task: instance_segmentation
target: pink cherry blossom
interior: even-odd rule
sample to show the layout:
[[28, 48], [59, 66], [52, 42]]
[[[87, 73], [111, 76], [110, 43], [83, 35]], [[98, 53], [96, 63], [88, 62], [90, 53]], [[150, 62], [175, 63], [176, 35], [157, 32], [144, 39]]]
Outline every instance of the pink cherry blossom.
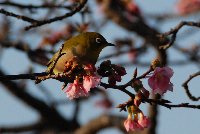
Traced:
[[85, 67], [84, 66], [85, 75], [83, 75], [83, 87], [88, 91], [90, 91], [90, 88], [92, 88], [96, 87], [100, 84], [101, 80], [102, 77], [100, 75], [96, 74], [95, 75], [96, 69], [94, 66], [94, 65], [86, 63], [84, 63]]
[[200, 0], [179, 0], [177, 4], [175, 6], [175, 11], [178, 13], [176, 14], [184, 15], [192, 13], [197, 11], [200, 10]]
[[108, 98], [105, 98], [95, 103], [96, 105], [96, 106], [107, 109], [111, 108], [113, 104]]
[[142, 131], [144, 130], [144, 128], [136, 122], [128, 120], [127, 119], [124, 123], [125, 127], [127, 131], [128, 132], [137, 130]]
[[75, 79], [74, 82], [75, 83], [70, 84], [66, 90], [63, 92], [67, 94], [67, 96], [70, 100], [74, 98], [78, 98], [80, 94], [81, 96], [83, 93], [86, 97], [88, 95], [88, 91], [84, 88], [82, 84], [79, 84], [79, 79]]
[[[76, 80], [75, 78], [74, 83], [70, 84], [66, 90], [63, 92], [67, 94], [67, 97], [70, 99], [76, 98], [80, 97], [78, 96], [83, 94], [86, 96], [87, 96], [90, 89], [96, 87], [100, 84], [101, 80], [101, 76], [100, 76], [94, 72], [96, 72], [96, 67], [95, 69], [94, 65], [87, 63], [80, 63], [76, 56], [75, 56], [70, 59], [70, 60], [66, 62], [65, 67], [64, 69], [67, 70], [71, 69], [72, 70], [77, 68], [75, 67], [79, 67], [79, 64], [82, 68], [84, 65], [84, 71], [78, 76], [76, 76]], [[79, 81], [79, 77], [80, 77], [83, 76], [83, 81], [80, 85]]]
[[129, 14], [130, 13], [132, 16], [139, 16], [140, 15], [140, 11], [137, 5], [132, 1], [131, 1], [127, 3], [126, 8], [126, 12], [127, 10]]
[[151, 123], [149, 117], [145, 116], [144, 116], [138, 120], [138, 122], [143, 128], [147, 128], [151, 126]]
[[134, 122], [133, 129], [131, 130], [134, 130], [143, 131], [144, 129], [141, 125], [136, 122]]
[[137, 57], [136, 53], [137, 53], [135, 49], [131, 50], [128, 52], [128, 58], [130, 62], [134, 62], [136, 59], [136, 55]]
[[167, 90], [172, 91], [173, 91], [173, 85], [170, 81], [170, 79], [173, 75], [174, 72], [173, 71], [171, 68], [167, 67], [159, 68], [161, 67], [156, 67], [154, 73], [152, 73], [152, 76], [147, 76], [145, 77], [150, 79], [148, 79], [148, 83], [150, 87], [151, 88], [153, 89], [153, 93], [155, 94], [157, 93], [163, 95], [165, 93], [166, 93]]
[[133, 125], [134, 122], [130, 120], [126, 119], [128, 120], [125, 120], [124, 125], [127, 131], [128, 132], [130, 132], [134, 127], [134, 123]]
[[[144, 129], [141, 125], [136, 122], [132, 120], [132, 116], [129, 115], [127, 120], [125, 120], [124, 125], [127, 131], [128, 132], [137, 130], [141, 131], [145, 130]], [[130, 117], [131, 117], [131, 118], [130, 119]]]
[[83, 87], [88, 91], [90, 91], [90, 88], [92, 88], [96, 87], [100, 84], [101, 80], [101, 76], [100, 76], [96, 74], [89, 76], [88, 75], [84, 76], [83, 77]]
[[90, 75], [94, 75], [94, 72], [96, 72], [96, 69], [94, 65], [84, 62], [83, 65], [84, 63], [84, 69], [86, 73], [86, 74]]

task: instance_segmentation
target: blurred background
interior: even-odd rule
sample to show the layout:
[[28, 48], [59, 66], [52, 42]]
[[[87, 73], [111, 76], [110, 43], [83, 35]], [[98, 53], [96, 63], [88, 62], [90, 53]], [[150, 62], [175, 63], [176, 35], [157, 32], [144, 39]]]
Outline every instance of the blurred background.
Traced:
[[[55, 52], [59, 49], [60, 45], [70, 38], [75, 36], [82, 32], [91, 31], [100, 33], [105, 37], [107, 41], [116, 45], [116, 47], [108, 47], [103, 49], [95, 66], [98, 68], [102, 61], [110, 60], [114, 64], [125, 67], [127, 73], [117, 85], [122, 85], [127, 83], [133, 76], [133, 72], [137, 66], [138, 77], [145, 73], [149, 68], [153, 59], [160, 59], [164, 65], [173, 69], [174, 74], [170, 81], [174, 84], [173, 92], [166, 92], [162, 98], [170, 101], [174, 104], [187, 103], [194, 105], [199, 105], [199, 101], [192, 101], [187, 95], [182, 85], [191, 75], [199, 71], [199, 65], [200, 32], [198, 27], [184, 26], [178, 31], [176, 39], [173, 45], [169, 48], [165, 50], [159, 49], [159, 46], [167, 44], [170, 40], [171, 36], [160, 38], [156, 37], [157, 34], [167, 32], [178, 25], [182, 21], [186, 21], [199, 22], [200, 6], [200, 1], [196, 0], [122, 0], [88, 0], [82, 9], [70, 17], [26, 30], [25, 27], [30, 26], [32, 22], [45, 20], [66, 14], [84, 1], [76, 0], [37, 0], [33, 1], [19, 0], [0, 0], [0, 8], [8, 12], [21, 16], [21, 17], [6, 16], [4, 11], [0, 9], [0, 75], [12, 75], [32, 73], [40, 73], [46, 70], [46, 64]], [[35, 80], [24, 80], [0, 81], [0, 132], [7, 133], [75, 133], [119, 134], [126, 133], [123, 123], [129, 115], [124, 111], [120, 112], [117, 106], [124, 103], [129, 100], [129, 96], [119, 90], [110, 88], [106, 89], [100, 86], [91, 90], [89, 97], [81, 97], [77, 99], [69, 100], [63, 92], [62, 87], [63, 83], [52, 79], [49, 79], [35, 86]], [[200, 129], [199, 124], [200, 114], [198, 109], [188, 108], [175, 108], [169, 109], [165, 107], [154, 104], [142, 103], [140, 107], [144, 114], [158, 123], [141, 132], [130, 132], [133, 133], [147, 133], [170, 134], [179, 133], [183, 134], [194, 133], [199, 133]], [[196, 97], [200, 96], [199, 89], [199, 80], [196, 76], [188, 85], [191, 94]], [[147, 79], [142, 79], [144, 87], [151, 92]], [[156, 99], [160, 98], [160, 96], [151, 94], [151, 98]], [[132, 87], [126, 89], [135, 94], [136, 94]], [[108, 83], [108, 79], [105, 77], [102, 82]], [[25, 17], [30, 18], [30, 20], [24, 19]]]

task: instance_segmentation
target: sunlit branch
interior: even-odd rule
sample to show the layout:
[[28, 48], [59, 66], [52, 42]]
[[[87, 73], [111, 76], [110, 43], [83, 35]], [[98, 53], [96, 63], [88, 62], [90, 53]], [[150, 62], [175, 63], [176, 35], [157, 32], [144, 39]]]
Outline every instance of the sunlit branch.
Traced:
[[38, 22], [40, 22], [36, 20], [22, 15], [18, 15], [14, 13], [6, 11], [3, 9], [2, 10], [1, 8], [0, 13], [7, 15], [6, 16], [16, 17], [14, 18], [20, 19], [27, 22], [34, 24], [34, 23]]

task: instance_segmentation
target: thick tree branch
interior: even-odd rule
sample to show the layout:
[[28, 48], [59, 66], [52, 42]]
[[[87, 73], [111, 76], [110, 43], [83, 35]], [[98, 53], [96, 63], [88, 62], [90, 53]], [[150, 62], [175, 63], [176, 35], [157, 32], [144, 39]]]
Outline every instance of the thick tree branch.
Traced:
[[158, 34], [158, 31], [150, 27], [146, 24], [140, 19], [139, 19], [134, 22], [129, 21], [124, 15], [123, 13], [124, 11], [119, 8], [119, 0], [103, 0], [103, 2], [105, 6], [105, 13], [107, 16], [109, 18], [117, 24], [125, 29], [129, 31], [135, 32], [136, 33], [145, 39], [146, 42], [152, 44], [153, 47], [157, 50], [158, 54], [157, 58], [158, 57], [161, 60], [163, 65], [166, 65], [167, 56], [165, 51], [163, 50], [159, 50], [159, 46], [167, 43], [168, 41], [169, 40], [165, 37], [163, 38], [159, 38], [155, 36]]
[[[45, 127], [53, 128], [63, 130], [71, 131], [78, 127], [77, 125], [72, 126], [71, 125], [72, 123], [72, 122], [65, 120], [57, 111], [54, 107], [50, 107], [42, 101], [34, 97], [24, 90], [23, 87], [18, 86], [21, 85], [12, 81], [1, 81], [2, 84], [12, 93], [26, 104], [39, 112], [43, 121], [44, 121], [47, 123]], [[6, 75], [1, 70], [0, 71], [0, 76]], [[66, 127], [68, 126], [70, 126], [72, 127]]]
[[15, 133], [24, 132], [28, 131], [39, 130], [43, 128], [45, 124], [40, 122], [37, 122], [37, 123], [29, 125], [20, 126], [12, 127], [11, 126], [7, 127], [0, 127], [0, 133]]
[[[23, 51], [26, 53], [27, 53], [29, 59], [32, 61], [42, 65], [46, 65], [47, 64], [49, 60], [46, 55], [46, 53], [53, 53], [50, 51], [46, 51], [42, 49], [38, 49], [32, 50], [30, 49], [29, 45], [26, 44], [22, 42], [16, 42], [16, 43], [4, 41], [0, 41], [0, 45], [4, 47], [13, 47], [18, 50]], [[30, 79], [29, 77], [28, 79]]]
[[[164, 50], [159, 49], [159, 45], [160, 46], [167, 43], [168, 41], [169, 40], [165, 37], [163, 38], [159, 38], [155, 36], [158, 34], [158, 31], [150, 27], [146, 24], [140, 19], [137, 20], [139, 21], [131, 22], [127, 19], [127, 18], [123, 16], [123, 10], [120, 10], [119, 5], [119, 1], [113, 0], [103, 0], [104, 4], [106, 5], [105, 8], [105, 12], [108, 18], [109, 18], [119, 25], [120, 26], [129, 31], [135, 32], [136, 33], [144, 38], [146, 42], [151, 44], [156, 50], [158, 54], [157, 57], [162, 63], [165, 66], [167, 63], [167, 58], [166, 51]], [[152, 122], [154, 122], [154, 124], [152, 124], [151, 128], [147, 130], [149, 134], [155, 134], [157, 121], [157, 117], [158, 111], [157, 106], [155, 103], [154, 106], [149, 108], [150, 113], [150, 117]], [[161, 96], [157, 95], [154, 95], [153, 98], [156, 99], [161, 99]]]
[[124, 127], [124, 122], [126, 119], [126, 118], [118, 116], [110, 115], [103, 115], [99, 117], [95, 119], [94, 119], [89, 122], [84, 126], [83, 125], [80, 129], [76, 130], [74, 134], [94, 134], [103, 129], [113, 127], [117, 127], [117, 128], [125, 133], [126, 131]]

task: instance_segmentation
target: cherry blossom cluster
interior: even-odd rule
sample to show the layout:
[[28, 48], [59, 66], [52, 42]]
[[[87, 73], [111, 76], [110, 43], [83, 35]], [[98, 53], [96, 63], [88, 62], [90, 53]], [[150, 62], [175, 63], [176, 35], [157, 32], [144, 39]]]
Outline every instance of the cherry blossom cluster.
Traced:
[[[79, 73], [71, 73], [74, 75], [69, 75], [67, 76], [74, 80], [74, 82], [68, 86], [68, 88], [64, 91], [69, 99], [77, 98], [80, 96], [78, 95], [83, 95], [87, 96], [90, 89], [96, 87], [100, 84], [102, 76], [104, 77], [108, 77], [108, 83], [113, 86], [117, 85], [116, 84], [116, 82], [121, 82], [121, 76], [125, 75], [126, 73], [126, 72], [125, 68], [113, 64], [112, 65], [110, 60], [102, 62], [99, 69], [98, 70], [98, 74], [95, 67], [95, 66], [91, 64], [87, 63], [83, 63], [75, 56], [68, 61], [66, 61], [64, 68], [64, 72], [66, 72], [70, 70], [72, 71], [77, 70], [83, 68], [83, 69], [84, 70]], [[82, 79], [82, 82], [80, 82], [80, 79]]]
[[141, 103], [141, 99], [145, 98], [149, 98], [150, 93], [149, 92], [149, 91], [144, 88], [142, 82], [143, 81], [138, 80], [132, 83], [132, 87], [133, 87], [137, 94], [135, 95], [134, 104], [136, 107], [140, 107], [139, 106]]
[[[150, 92], [143, 87], [142, 81], [139, 80], [133, 81], [131, 87], [134, 88], [134, 89], [136, 93], [134, 100], [134, 102], [132, 102], [132, 98], [129, 102], [128, 107], [127, 105], [129, 115], [128, 116], [127, 120], [124, 123], [125, 129], [126, 127], [127, 132], [136, 130], [141, 131], [143, 131], [145, 127], [146, 128], [150, 127], [151, 124], [149, 118], [143, 114], [139, 107], [141, 103], [141, 100], [145, 98], [149, 98]], [[156, 59], [152, 61], [152, 66], [154, 70], [154, 72], [147, 75], [145, 78], [149, 78], [148, 81], [149, 86], [153, 91], [154, 94], [158, 94], [162, 95], [168, 91], [166, 90], [173, 91], [173, 85], [170, 81], [170, 79], [173, 75], [173, 71], [171, 68], [167, 67], [162, 67], [161, 62], [157, 59]], [[138, 113], [140, 117], [138, 120]], [[120, 105], [118, 108], [122, 108]], [[132, 116], [134, 115], [134, 119], [131, 118], [133, 118]]]
[[[129, 112], [127, 120], [125, 120], [124, 125], [127, 131], [128, 132], [137, 130], [139, 131], [143, 131], [145, 127], [146, 128], [147, 128], [151, 126], [151, 124], [150, 119], [146, 116], [144, 116], [144, 115], [140, 109], [134, 105], [130, 106], [128, 106], [128, 114]], [[138, 113], [139, 115], [140, 118], [138, 118]], [[134, 120], [133, 118], [134, 115]]]
[[[66, 61], [64, 68], [64, 72], [72, 71], [73, 73], [71, 75], [67, 76], [75, 81], [74, 82], [70, 84], [66, 90], [64, 91], [69, 99], [77, 98], [81, 95], [83, 95], [88, 96], [88, 92], [89, 92], [91, 88], [97, 87], [101, 82], [101, 78], [104, 77], [108, 77], [108, 82], [110, 86], [114, 87], [116, 84], [116, 82], [121, 82], [121, 76], [125, 76], [126, 72], [125, 68], [113, 64], [112, 65], [110, 60], [105, 61], [101, 63], [97, 71], [93, 64], [85, 63], [82, 62], [75, 56], [68, 61]], [[128, 117], [124, 124], [127, 131], [137, 130], [141, 131], [145, 128], [149, 128], [151, 124], [149, 119], [146, 115], [145, 117], [143, 113], [139, 108], [140, 104], [141, 104], [141, 100], [149, 98], [150, 92], [143, 87], [142, 81], [139, 79], [132, 82], [131, 86], [135, 91], [136, 93], [135, 98], [131, 98], [128, 103], [127, 102], [124, 106], [128, 108]], [[143, 78], [148, 78], [148, 82], [149, 86], [153, 91], [154, 94], [158, 94], [162, 95], [168, 91], [166, 90], [173, 91], [173, 85], [170, 81], [170, 80], [174, 73], [172, 69], [168, 67], [163, 67], [158, 59], [156, 59], [152, 61], [152, 69], [155, 71], [151, 73], [148, 72]], [[104, 107], [108, 109], [111, 105], [108, 98], [98, 104]], [[81, 69], [83, 70], [76, 72], [76, 70], [80, 70]], [[138, 114], [139, 116], [141, 118], [138, 118]], [[109, 102], [108, 104], [106, 103]], [[119, 108], [122, 106], [118, 107]], [[133, 118], [134, 115], [134, 120]]]
[[[70, 59], [70, 60], [66, 62], [65, 66], [64, 71], [73, 70], [80, 69], [78, 68], [82, 68], [84, 69], [81, 73], [77, 73], [75, 76], [71, 76], [71, 78], [75, 77], [74, 82], [75, 83], [70, 84], [66, 90], [63, 92], [66, 93], [68, 98], [70, 99], [77, 98], [80, 96], [78, 95], [83, 95], [88, 96], [88, 91], [89, 93], [90, 89], [96, 87], [100, 84], [101, 80], [102, 77], [97, 74], [96, 71], [96, 67], [95, 69], [94, 65], [86, 63], [81, 63], [81, 61], [75, 56]], [[83, 81], [81, 82], [80, 83], [80, 78], [83, 78]]]

